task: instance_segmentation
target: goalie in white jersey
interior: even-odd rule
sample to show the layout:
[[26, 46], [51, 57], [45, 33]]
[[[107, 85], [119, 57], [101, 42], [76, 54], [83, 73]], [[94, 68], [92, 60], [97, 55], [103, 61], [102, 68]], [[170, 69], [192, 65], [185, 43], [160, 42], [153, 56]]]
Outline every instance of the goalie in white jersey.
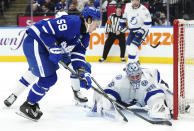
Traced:
[[138, 53], [139, 53], [138, 49], [146, 37], [151, 26], [152, 22], [150, 13], [146, 7], [140, 4], [140, 0], [131, 0], [131, 3], [127, 3], [125, 8], [123, 16], [126, 19], [123, 19], [120, 23], [121, 27], [125, 28], [127, 22], [130, 32], [126, 42], [126, 48], [128, 55], [128, 63], [133, 62], [135, 62], [139, 60]]
[[[140, 107], [144, 107], [147, 105], [148, 109], [148, 113], [149, 117], [154, 118], [170, 119], [171, 117], [171, 112], [173, 105], [173, 96], [171, 92], [168, 88], [168, 84], [166, 83], [161, 79], [159, 71], [156, 69], [150, 69], [142, 68], [140, 67], [138, 62], [134, 62], [136, 63], [129, 63], [126, 68], [126, 71], [122, 74], [118, 75], [109, 83], [107, 87], [104, 88], [104, 92], [108, 94], [108, 96], [115, 100], [119, 103], [127, 107], [130, 106], [135, 105]], [[107, 110], [111, 110], [113, 107], [109, 100], [101, 95], [95, 92], [94, 95], [94, 100], [95, 102], [94, 107], [97, 108], [96, 112], [100, 112], [102, 109]]]

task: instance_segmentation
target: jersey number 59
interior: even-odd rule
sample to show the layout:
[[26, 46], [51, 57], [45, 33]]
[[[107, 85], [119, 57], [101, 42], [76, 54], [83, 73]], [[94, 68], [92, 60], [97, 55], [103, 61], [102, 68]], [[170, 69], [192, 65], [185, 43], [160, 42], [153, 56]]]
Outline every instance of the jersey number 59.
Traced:
[[61, 20], [57, 20], [58, 28], [61, 32], [62, 31], [67, 30], [67, 26], [66, 21], [65, 19], [59, 19]]

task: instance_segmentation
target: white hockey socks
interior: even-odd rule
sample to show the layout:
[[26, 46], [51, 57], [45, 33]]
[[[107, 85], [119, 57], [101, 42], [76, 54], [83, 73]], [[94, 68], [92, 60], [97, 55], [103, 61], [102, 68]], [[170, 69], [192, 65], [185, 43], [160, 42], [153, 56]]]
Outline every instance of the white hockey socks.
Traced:
[[139, 61], [139, 50], [137, 46], [133, 44], [129, 44], [131, 45], [127, 45], [126, 48], [128, 55], [128, 59], [127, 63], [133, 63]]
[[18, 96], [30, 85], [39, 77], [36, 77], [36, 76], [32, 74], [32, 72], [28, 70], [28, 72], [27, 70], [23, 76], [22, 76], [18, 82], [16, 87], [14, 88], [13, 93], [14, 95]]

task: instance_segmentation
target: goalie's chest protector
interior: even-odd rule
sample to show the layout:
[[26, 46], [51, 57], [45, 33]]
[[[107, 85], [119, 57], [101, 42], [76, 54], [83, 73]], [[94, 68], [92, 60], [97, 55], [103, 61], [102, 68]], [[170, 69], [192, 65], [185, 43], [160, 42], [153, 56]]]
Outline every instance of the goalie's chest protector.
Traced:
[[148, 92], [154, 89], [155, 87], [156, 89], [156, 85], [153, 78], [151, 74], [145, 74], [143, 73], [141, 78], [140, 87], [136, 89], [134, 87], [133, 89], [134, 97], [141, 106], [145, 106], [145, 102], [144, 102], [147, 92]]

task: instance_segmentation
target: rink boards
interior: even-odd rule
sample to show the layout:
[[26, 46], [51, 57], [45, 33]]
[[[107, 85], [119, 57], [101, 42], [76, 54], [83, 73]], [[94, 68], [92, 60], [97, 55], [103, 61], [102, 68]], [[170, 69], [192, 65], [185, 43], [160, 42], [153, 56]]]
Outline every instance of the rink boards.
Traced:
[[[141, 63], [165, 63], [172, 64], [173, 50], [173, 28], [170, 26], [164, 27], [160, 26], [162, 27], [152, 27], [148, 35], [140, 48], [140, 59]], [[22, 46], [25, 36], [25, 30], [28, 28], [22, 27], [0, 27], [0, 62], [21, 62], [26, 61], [26, 59], [23, 53]], [[89, 62], [97, 62], [99, 58], [101, 58], [103, 51], [105, 40], [106, 40], [104, 32], [106, 30], [102, 27], [93, 32], [91, 35], [89, 46], [87, 50], [86, 56], [86, 60]], [[120, 62], [120, 49], [118, 45], [119, 44], [118, 40], [116, 40], [109, 53], [106, 62]], [[128, 35], [128, 33], [127, 32], [126, 35], [126, 39]], [[153, 48], [157, 45], [159, 45], [155, 48]], [[126, 59], [127, 57], [127, 51], [126, 53]]]

